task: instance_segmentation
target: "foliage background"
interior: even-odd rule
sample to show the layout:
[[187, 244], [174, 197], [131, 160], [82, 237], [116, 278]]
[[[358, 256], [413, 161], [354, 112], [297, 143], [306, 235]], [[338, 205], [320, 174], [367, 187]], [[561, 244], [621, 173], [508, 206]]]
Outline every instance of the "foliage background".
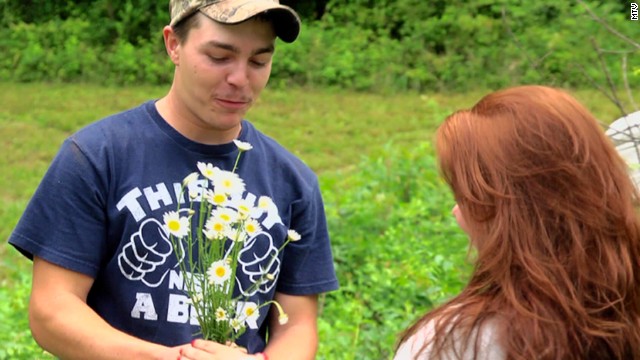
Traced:
[[[412, 90], [439, 90], [460, 91], [479, 87], [494, 88], [516, 83], [546, 83], [561, 86], [592, 86], [591, 79], [604, 83], [605, 79], [594, 45], [606, 48], [602, 60], [610, 68], [613, 81], [621, 84], [621, 52], [638, 50], [614, 36], [588, 15], [585, 5], [631, 39], [640, 39], [640, 27], [637, 22], [629, 21], [629, 3], [621, 0], [586, 0], [584, 4], [577, 1], [463, 0], [308, 0], [304, 1], [281, 1], [299, 10], [303, 19], [302, 33], [295, 46], [279, 46], [273, 69], [271, 86], [332, 86], [350, 89], [382, 92]], [[0, 0], [0, 75], [0, 80], [25, 81], [78, 81], [108, 84], [166, 84], [172, 77], [172, 67], [165, 54], [160, 30], [169, 21], [168, 2], [153, 0]], [[629, 69], [640, 67], [640, 57], [629, 56]]]
[[[470, 266], [466, 260], [467, 242], [449, 214], [454, 201], [438, 176], [430, 143], [432, 130], [451, 110], [472, 105], [488, 90], [513, 84], [540, 83], [569, 87], [605, 123], [618, 117], [621, 111], [594, 88], [610, 86], [603, 65], [609, 70], [610, 83], [620, 90], [623, 86], [622, 58], [628, 57], [627, 73], [633, 88], [637, 88], [639, 62], [638, 49], [614, 36], [592, 18], [578, 1], [460, 0], [310, 0], [281, 2], [297, 8], [303, 18], [303, 31], [295, 45], [279, 44], [269, 87], [249, 116], [257, 125], [307, 162], [320, 175], [341, 289], [322, 298], [319, 359], [390, 359], [398, 333], [419, 315], [460, 290]], [[11, 156], [0, 157], [0, 222], [0, 239], [6, 239], [63, 139], [85, 124], [163, 94], [172, 77], [172, 66], [165, 56], [160, 30], [168, 21], [166, 0], [0, 0], [0, 87], [0, 151]], [[7, 245], [0, 252], [0, 359], [50, 359], [30, 338], [26, 313], [30, 282], [29, 263]], [[586, 1], [588, 7], [629, 38], [640, 39], [640, 23], [629, 21], [627, 1]]]

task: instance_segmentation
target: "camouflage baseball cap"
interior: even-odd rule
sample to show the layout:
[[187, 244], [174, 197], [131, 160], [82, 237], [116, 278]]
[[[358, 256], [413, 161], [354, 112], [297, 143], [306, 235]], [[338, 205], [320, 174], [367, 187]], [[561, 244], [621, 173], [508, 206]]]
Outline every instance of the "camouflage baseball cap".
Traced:
[[289, 43], [293, 42], [298, 36], [300, 29], [300, 19], [297, 13], [291, 8], [287, 6], [279, 4], [279, 0], [170, 0], [170, 10], [171, 20], [170, 25], [173, 26], [195, 12], [199, 11], [215, 21], [226, 24], [234, 24], [242, 22], [252, 17], [261, 13], [267, 12], [272, 15], [273, 22], [276, 34], [282, 40]]

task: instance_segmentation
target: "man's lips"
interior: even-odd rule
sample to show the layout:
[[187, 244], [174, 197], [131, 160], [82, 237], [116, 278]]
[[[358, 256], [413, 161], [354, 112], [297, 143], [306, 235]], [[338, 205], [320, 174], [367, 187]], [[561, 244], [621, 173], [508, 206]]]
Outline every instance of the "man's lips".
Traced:
[[223, 99], [219, 98], [215, 100], [222, 106], [229, 109], [240, 109], [244, 108], [250, 103], [249, 101], [239, 100]]

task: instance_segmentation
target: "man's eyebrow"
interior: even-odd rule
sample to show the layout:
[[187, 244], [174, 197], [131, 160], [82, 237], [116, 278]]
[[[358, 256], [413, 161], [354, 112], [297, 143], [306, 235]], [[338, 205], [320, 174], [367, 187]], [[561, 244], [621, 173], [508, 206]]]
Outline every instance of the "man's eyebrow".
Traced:
[[[227, 43], [220, 42], [212, 40], [205, 43], [202, 47], [209, 48], [217, 48], [233, 52], [234, 53], [240, 53], [240, 49], [237, 47]], [[259, 48], [252, 52], [252, 55], [257, 55], [265, 53], [274, 53], [274, 45], [270, 45], [262, 48]]]

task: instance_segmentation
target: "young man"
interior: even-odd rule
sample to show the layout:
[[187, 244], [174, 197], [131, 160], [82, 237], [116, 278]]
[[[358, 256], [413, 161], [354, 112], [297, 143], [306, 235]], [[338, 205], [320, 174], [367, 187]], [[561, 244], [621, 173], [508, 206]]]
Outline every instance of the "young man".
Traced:
[[[225, 359], [313, 359], [317, 346], [317, 294], [337, 289], [323, 205], [316, 176], [300, 161], [243, 118], [268, 82], [276, 35], [286, 42], [293, 42], [299, 33], [299, 17], [292, 9], [269, 0], [170, 1], [172, 23], [162, 30], [167, 51], [175, 67], [174, 81], [166, 96], [104, 119], [82, 129], [65, 141], [8, 241], [33, 261], [33, 282], [29, 313], [33, 336], [42, 347], [62, 359], [176, 359], [180, 355], [195, 358], [208, 352]], [[288, 229], [299, 231], [302, 240], [288, 244], [280, 255], [276, 286], [253, 293], [250, 300], [261, 304], [275, 298], [286, 310], [290, 322], [280, 326], [275, 310], [261, 312], [259, 319], [236, 342], [252, 356], [236, 348], [199, 340], [189, 345], [198, 329], [189, 316], [190, 310], [179, 285], [177, 261], [162, 221], [163, 214], [186, 200], [179, 190], [182, 180], [196, 169], [197, 162], [206, 162], [230, 171], [237, 154], [234, 138], [251, 144], [254, 149], [244, 154], [236, 171], [246, 183], [245, 200], [269, 196], [277, 207], [276, 220], [261, 223], [274, 248], [279, 248], [286, 239]], [[239, 268], [237, 284], [245, 284], [252, 279]], [[244, 248], [259, 257], [264, 247]]]

